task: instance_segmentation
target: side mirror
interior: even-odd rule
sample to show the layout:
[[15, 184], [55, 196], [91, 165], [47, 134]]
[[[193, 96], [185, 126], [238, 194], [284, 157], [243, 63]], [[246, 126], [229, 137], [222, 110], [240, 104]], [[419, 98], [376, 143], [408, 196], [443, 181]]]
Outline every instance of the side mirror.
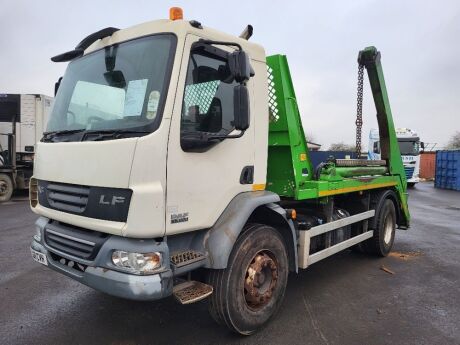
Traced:
[[250, 113], [249, 108], [249, 95], [247, 87], [244, 85], [238, 85], [234, 87], [234, 121], [235, 129], [242, 131], [245, 131], [249, 126]]
[[245, 51], [241, 50], [236, 50], [228, 55], [228, 64], [230, 72], [238, 83], [243, 83], [249, 80], [252, 75], [253, 77], [254, 72], [250, 64], [249, 57]]
[[56, 83], [55, 84], [54, 91], [54, 95], [55, 97], [57, 93], [61, 83], [63, 77], [60, 77]]
[[420, 142], [420, 144], [423, 151], [425, 148], [425, 143], [424, 142]]

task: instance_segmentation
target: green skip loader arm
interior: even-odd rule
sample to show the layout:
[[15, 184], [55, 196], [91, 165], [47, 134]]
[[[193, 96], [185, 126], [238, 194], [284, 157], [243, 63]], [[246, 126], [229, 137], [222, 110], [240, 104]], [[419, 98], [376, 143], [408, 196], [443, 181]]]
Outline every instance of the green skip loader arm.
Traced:
[[337, 167], [332, 163], [328, 163], [319, 173], [315, 171], [310, 159], [307, 144], [289, 68], [286, 57], [282, 55], [267, 56], [269, 104], [269, 131], [267, 181], [266, 189], [276, 193], [285, 198], [298, 200], [315, 199], [325, 200], [328, 196], [381, 188], [394, 188], [400, 200], [401, 210], [403, 221], [400, 226], [408, 227], [410, 218], [407, 202], [406, 179], [398, 145], [380, 60], [380, 54], [375, 47], [369, 47], [359, 52], [358, 63], [366, 67], [377, 112], [381, 143], [382, 159], [386, 161], [386, 167], [363, 166], [359, 167]]
[[407, 184], [405, 172], [396, 135], [390, 104], [384, 78], [383, 70], [381, 62], [381, 54], [375, 47], [371, 46], [359, 52], [358, 59], [358, 64], [365, 66], [368, 76], [377, 113], [377, 118], [379, 129], [381, 152], [381, 159], [386, 160], [389, 170], [390, 175], [399, 177], [399, 181], [395, 187], [399, 196], [404, 217], [406, 221], [406, 226], [409, 227], [410, 215], [407, 202]]

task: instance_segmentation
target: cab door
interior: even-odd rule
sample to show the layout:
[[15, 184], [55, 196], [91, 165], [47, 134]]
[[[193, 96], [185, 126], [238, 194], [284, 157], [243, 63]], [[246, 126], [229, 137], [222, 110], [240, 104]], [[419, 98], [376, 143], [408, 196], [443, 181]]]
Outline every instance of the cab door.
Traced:
[[[230, 76], [227, 62], [228, 48], [220, 46], [198, 43], [199, 37], [192, 35], [187, 35], [173, 113], [168, 144], [167, 175], [166, 235], [211, 227], [234, 197], [239, 193], [252, 190], [252, 177], [254, 162], [254, 126], [250, 126], [240, 138], [223, 138], [211, 140], [204, 140], [210, 137], [234, 135], [240, 132], [234, 129], [234, 112], [233, 97], [234, 87], [239, 84]], [[253, 93], [253, 83], [251, 79], [247, 84], [250, 98], [250, 111], [252, 116], [253, 104], [251, 97]]]

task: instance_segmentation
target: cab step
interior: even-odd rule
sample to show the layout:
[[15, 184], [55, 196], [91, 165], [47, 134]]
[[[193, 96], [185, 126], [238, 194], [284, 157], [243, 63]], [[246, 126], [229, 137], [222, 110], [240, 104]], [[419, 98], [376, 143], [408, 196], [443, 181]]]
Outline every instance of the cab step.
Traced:
[[207, 297], [212, 294], [213, 290], [213, 286], [197, 281], [186, 281], [173, 287], [173, 294], [178, 301], [182, 304], [190, 304], [201, 300]]

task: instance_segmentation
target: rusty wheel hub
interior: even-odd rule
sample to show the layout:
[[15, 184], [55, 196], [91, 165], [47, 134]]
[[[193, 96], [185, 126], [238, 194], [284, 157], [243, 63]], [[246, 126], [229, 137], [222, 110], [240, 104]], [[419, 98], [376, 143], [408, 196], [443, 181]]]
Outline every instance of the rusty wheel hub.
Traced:
[[278, 279], [278, 269], [277, 264], [270, 252], [262, 251], [257, 253], [249, 265], [245, 275], [244, 290], [245, 299], [248, 306], [255, 309], [259, 308], [268, 303], [271, 298]]

